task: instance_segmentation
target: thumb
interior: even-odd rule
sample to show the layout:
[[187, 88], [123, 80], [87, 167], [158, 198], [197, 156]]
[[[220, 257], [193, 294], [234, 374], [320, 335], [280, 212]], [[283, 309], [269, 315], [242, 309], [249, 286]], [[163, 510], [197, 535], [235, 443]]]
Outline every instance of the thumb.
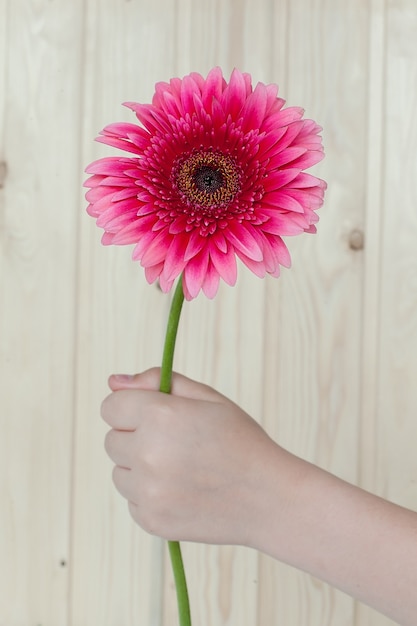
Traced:
[[[109, 386], [112, 391], [116, 391], [130, 389], [136, 389], [154, 391], [158, 391], [160, 383], [160, 368], [152, 368], [143, 372], [134, 375], [120, 374], [110, 375], [108, 382]], [[210, 387], [186, 377], [177, 373], [173, 373], [171, 394], [173, 395], [191, 399], [218, 402], [225, 399], [223, 396]]]
[[109, 377], [108, 384], [112, 391], [116, 391], [128, 389], [134, 389], [151, 390], [155, 391], [159, 390], [159, 384], [160, 372], [159, 368], [154, 368], [134, 375], [126, 374], [114, 374]]

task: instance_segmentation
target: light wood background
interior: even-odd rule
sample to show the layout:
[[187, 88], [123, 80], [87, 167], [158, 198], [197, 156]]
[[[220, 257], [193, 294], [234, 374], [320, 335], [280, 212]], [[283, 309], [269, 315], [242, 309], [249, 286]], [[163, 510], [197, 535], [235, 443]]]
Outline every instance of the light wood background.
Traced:
[[[289, 240], [294, 266], [279, 279], [259, 280], [243, 269], [236, 289], [222, 288], [214, 302], [201, 297], [185, 306], [175, 368], [218, 389], [238, 402], [287, 448], [350, 481], [417, 510], [417, 43], [417, 3], [409, 0], [0, 0], [0, 626], [171, 626], [177, 623], [172, 581], [164, 544], [135, 526], [110, 480], [111, 466], [102, 448], [106, 428], [98, 416], [109, 373], [138, 371], [159, 363], [170, 298], [145, 282], [140, 266], [131, 262], [129, 248], [101, 248], [99, 231], [86, 213], [82, 187], [84, 166], [97, 157], [117, 153], [92, 141], [104, 124], [133, 118], [119, 103], [128, 100], [150, 102], [155, 82], [221, 65], [227, 76], [234, 66], [252, 73], [255, 81], [277, 82], [289, 104], [305, 106], [306, 114], [322, 124], [327, 158], [315, 171], [330, 184], [317, 235]], [[244, 548], [184, 545], [195, 626], [388, 626], [392, 622], [310, 577]]]

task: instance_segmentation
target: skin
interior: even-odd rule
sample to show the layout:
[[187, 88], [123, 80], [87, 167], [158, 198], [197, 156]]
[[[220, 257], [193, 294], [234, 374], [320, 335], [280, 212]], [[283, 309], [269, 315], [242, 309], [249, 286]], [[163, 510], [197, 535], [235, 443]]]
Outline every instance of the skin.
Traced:
[[102, 403], [102, 417], [111, 428], [106, 437], [105, 448], [114, 465], [113, 478], [116, 488], [127, 501], [132, 518], [147, 532], [171, 540], [248, 546], [312, 574], [374, 608], [404, 626], [417, 626], [417, 514], [366, 492], [291, 454], [274, 442], [256, 422], [235, 404], [211, 388], [174, 374], [171, 395], [159, 393], [159, 370], [153, 369], [134, 376], [110, 376], [109, 383], [112, 392]]

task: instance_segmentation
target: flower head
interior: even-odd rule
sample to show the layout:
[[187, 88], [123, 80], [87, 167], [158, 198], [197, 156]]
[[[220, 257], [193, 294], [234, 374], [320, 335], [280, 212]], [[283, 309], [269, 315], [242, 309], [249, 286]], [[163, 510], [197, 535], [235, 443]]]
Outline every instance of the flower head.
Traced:
[[315, 231], [316, 211], [323, 203], [325, 182], [303, 171], [322, 159], [321, 128], [312, 120], [302, 119], [303, 109], [296, 107], [284, 107], [285, 101], [277, 96], [278, 86], [259, 83], [253, 89], [250, 75], [234, 70], [228, 83], [219, 68], [213, 68], [205, 79], [197, 73], [157, 84], [152, 104], [125, 103], [136, 115], [141, 124], [115, 123], [105, 127], [97, 140], [130, 153], [133, 157], [107, 157], [94, 162], [85, 170], [92, 176], [84, 183], [87, 187], [88, 213], [97, 219], [97, 225], [104, 229], [103, 244], [135, 244], [133, 258], [140, 261], [149, 282], [159, 279], [162, 291], [169, 291], [175, 279], [182, 273], [185, 298], [192, 299], [202, 290], [209, 297], [215, 297], [221, 277], [229, 285], [235, 285], [237, 274], [236, 256], [258, 276], [279, 275], [280, 266], [290, 267], [290, 257], [282, 236]]

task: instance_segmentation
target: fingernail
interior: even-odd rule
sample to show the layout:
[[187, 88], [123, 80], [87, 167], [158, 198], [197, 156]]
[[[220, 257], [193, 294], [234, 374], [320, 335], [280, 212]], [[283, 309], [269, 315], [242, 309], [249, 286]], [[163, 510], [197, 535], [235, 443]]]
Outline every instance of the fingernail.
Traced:
[[115, 374], [114, 376], [113, 374], [114, 379], [119, 382], [130, 382], [132, 381], [134, 377], [132, 375], [126, 374]]

